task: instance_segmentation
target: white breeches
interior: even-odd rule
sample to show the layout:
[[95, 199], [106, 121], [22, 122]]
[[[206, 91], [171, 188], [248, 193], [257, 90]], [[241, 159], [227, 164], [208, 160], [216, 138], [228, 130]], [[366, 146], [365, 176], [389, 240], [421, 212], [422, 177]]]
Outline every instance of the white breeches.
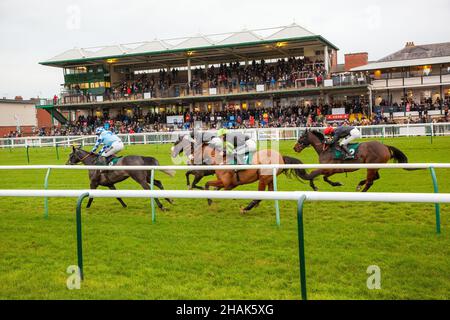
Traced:
[[356, 128], [355, 128], [350, 131], [350, 135], [346, 138], [342, 140], [339, 144], [340, 146], [344, 145], [345, 146], [352, 141], [356, 139], [362, 138], [361, 137], [361, 132]]
[[121, 151], [124, 149], [124, 145], [123, 145], [122, 141], [116, 141], [112, 143], [112, 145], [108, 149], [101, 154], [101, 156], [106, 157], [108, 157]]

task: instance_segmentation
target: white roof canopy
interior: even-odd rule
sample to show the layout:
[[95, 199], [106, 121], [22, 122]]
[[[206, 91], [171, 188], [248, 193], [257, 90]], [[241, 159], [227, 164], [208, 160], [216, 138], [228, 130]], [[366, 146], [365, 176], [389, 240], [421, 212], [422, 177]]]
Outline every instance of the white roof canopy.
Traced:
[[112, 58], [122, 58], [132, 57], [136, 55], [168, 54], [176, 53], [183, 50], [208, 49], [212, 50], [234, 46], [245, 46], [245, 44], [262, 44], [280, 41], [300, 41], [319, 44], [326, 43], [337, 50], [337, 48], [319, 35], [317, 35], [294, 23], [287, 26], [264, 29], [246, 30], [231, 33], [227, 33], [206, 35], [199, 35], [190, 37], [148, 41], [145, 42], [103, 46], [92, 48], [75, 48], [64, 52], [46, 61], [41, 64], [60, 66], [63, 64], [88, 62], [94, 60], [100, 60]]

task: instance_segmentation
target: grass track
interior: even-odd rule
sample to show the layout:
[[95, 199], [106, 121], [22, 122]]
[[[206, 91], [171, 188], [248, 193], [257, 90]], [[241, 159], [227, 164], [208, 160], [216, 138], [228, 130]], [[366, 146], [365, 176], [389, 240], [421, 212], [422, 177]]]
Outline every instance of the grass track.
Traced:
[[[157, 212], [157, 223], [152, 226], [149, 201], [144, 199], [125, 199], [129, 207], [123, 211], [114, 199], [96, 199], [91, 209], [85, 211], [83, 224], [86, 280], [82, 284], [81, 290], [67, 290], [65, 269], [76, 262], [75, 219], [75, 199], [50, 199], [50, 219], [43, 220], [43, 199], [23, 198], [0, 198], [0, 299], [104, 299], [299, 299], [298, 253], [295, 202], [281, 202], [281, 228], [276, 228], [273, 202], [266, 201], [245, 217], [239, 214], [239, 208], [247, 203], [243, 200], [230, 201], [218, 200], [209, 208], [204, 200], [177, 199], [168, 213]], [[450, 299], [450, 206], [442, 205], [442, 235], [436, 236], [434, 228], [434, 209], [433, 205], [374, 203], [315, 203], [305, 204], [305, 227], [308, 291], [310, 299]], [[408, 155], [410, 162], [449, 162], [450, 137], [437, 137], [431, 145], [429, 138], [407, 138], [385, 139], [384, 143], [398, 147]], [[433, 192], [429, 171], [386, 170], [381, 170], [381, 178], [370, 191], [387, 192]], [[4, 189], [42, 189], [45, 175], [43, 171], [0, 171], [0, 180]], [[83, 189], [88, 187], [87, 173], [83, 171], [53, 171], [50, 180], [50, 189]], [[31, 148], [30, 152], [31, 164], [64, 164], [71, 149], [60, 148], [60, 161], [56, 160], [55, 150], [50, 148]], [[124, 154], [139, 154], [155, 156], [163, 164], [170, 164], [169, 145], [127, 146]], [[352, 191], [365, 172], [359, 171], [348, 175], [335, 175], [332, 180], [344, 183], [344, 187], [334, 188], [318, 179], [317, 184], [321, 191]], [[27, 164], [25, 149], [0, 150], [0, 165]], [[317, 157], [311, 148], [297, 155], [292, 149], [293, 140], [280, 143], [282, 154], [301, 158], [304, 163], [317, 163]], [[381, 269], [382, 290], [368, 290], [366, 286], [368, 265], [378, 265]], [[174, 179], [158, 173], [167, 189], [185, 189], [184, 173], [178, 172]], [[279, 180], [279, 190], [309, 190], [309, 186], [282, 176]], [[450, 192], [450, 170], [437, 170], [440, 192]], [[117, 185], [119, 189], [141, 189], [136, 183], [130, 180]], [[238, 190], [257, 190], [255, 183]]]

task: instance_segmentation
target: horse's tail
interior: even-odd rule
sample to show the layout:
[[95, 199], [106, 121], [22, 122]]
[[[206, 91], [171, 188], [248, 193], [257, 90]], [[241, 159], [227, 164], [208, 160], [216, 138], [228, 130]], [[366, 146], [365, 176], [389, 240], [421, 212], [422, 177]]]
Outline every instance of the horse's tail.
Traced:
[[[408, 159], [406, 155], [403, 152], [396, 148], [392, 146], [387, 146], [390, 152], [391, 159], [394, 159], [396, 162], [401, 163], [408, 163]], [[405, 168], [404, 170], [412, 171], [415, 170], [419, 170], [421, 169], [413, 168]]]
[[[280, 172], [284, 174], [289, 178], [295, 178], [300, 181], [302, 181], [299, 179], [308, 180], [306, 177], [307, 173], [305, 169], [299, 168], [295, 168], [297, 169], [284, 169]], [[303, 164], [302, 161], [296, 158], [291, 157], [287, 156], [283, 156], [284, 165], [285, 164]]]
[[[156, 158], [150, 157], [142, 157], [144, 161], [144, 165], [151, 166], [159, 166], [159, 162]], [[175, 170], [165, 169], [158, 170], [172, 177], [174, 176], [176, 172]]]

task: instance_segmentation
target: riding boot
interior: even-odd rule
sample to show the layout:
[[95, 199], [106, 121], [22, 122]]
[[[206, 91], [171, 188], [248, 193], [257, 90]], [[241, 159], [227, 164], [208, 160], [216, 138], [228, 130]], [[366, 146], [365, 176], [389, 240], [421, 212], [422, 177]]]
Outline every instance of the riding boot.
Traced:
[[113, 160], [114, 156], [115, 155], [111, 155], [107, 157], [106, 158], [106, 164], [108, 164]]
[[347, 160], [354, 159], [354, 157], [350, 152], [347, 146], [345, 145], [341, 145], [340, 147], [341, 149], [345, 154], [344, 160]]

